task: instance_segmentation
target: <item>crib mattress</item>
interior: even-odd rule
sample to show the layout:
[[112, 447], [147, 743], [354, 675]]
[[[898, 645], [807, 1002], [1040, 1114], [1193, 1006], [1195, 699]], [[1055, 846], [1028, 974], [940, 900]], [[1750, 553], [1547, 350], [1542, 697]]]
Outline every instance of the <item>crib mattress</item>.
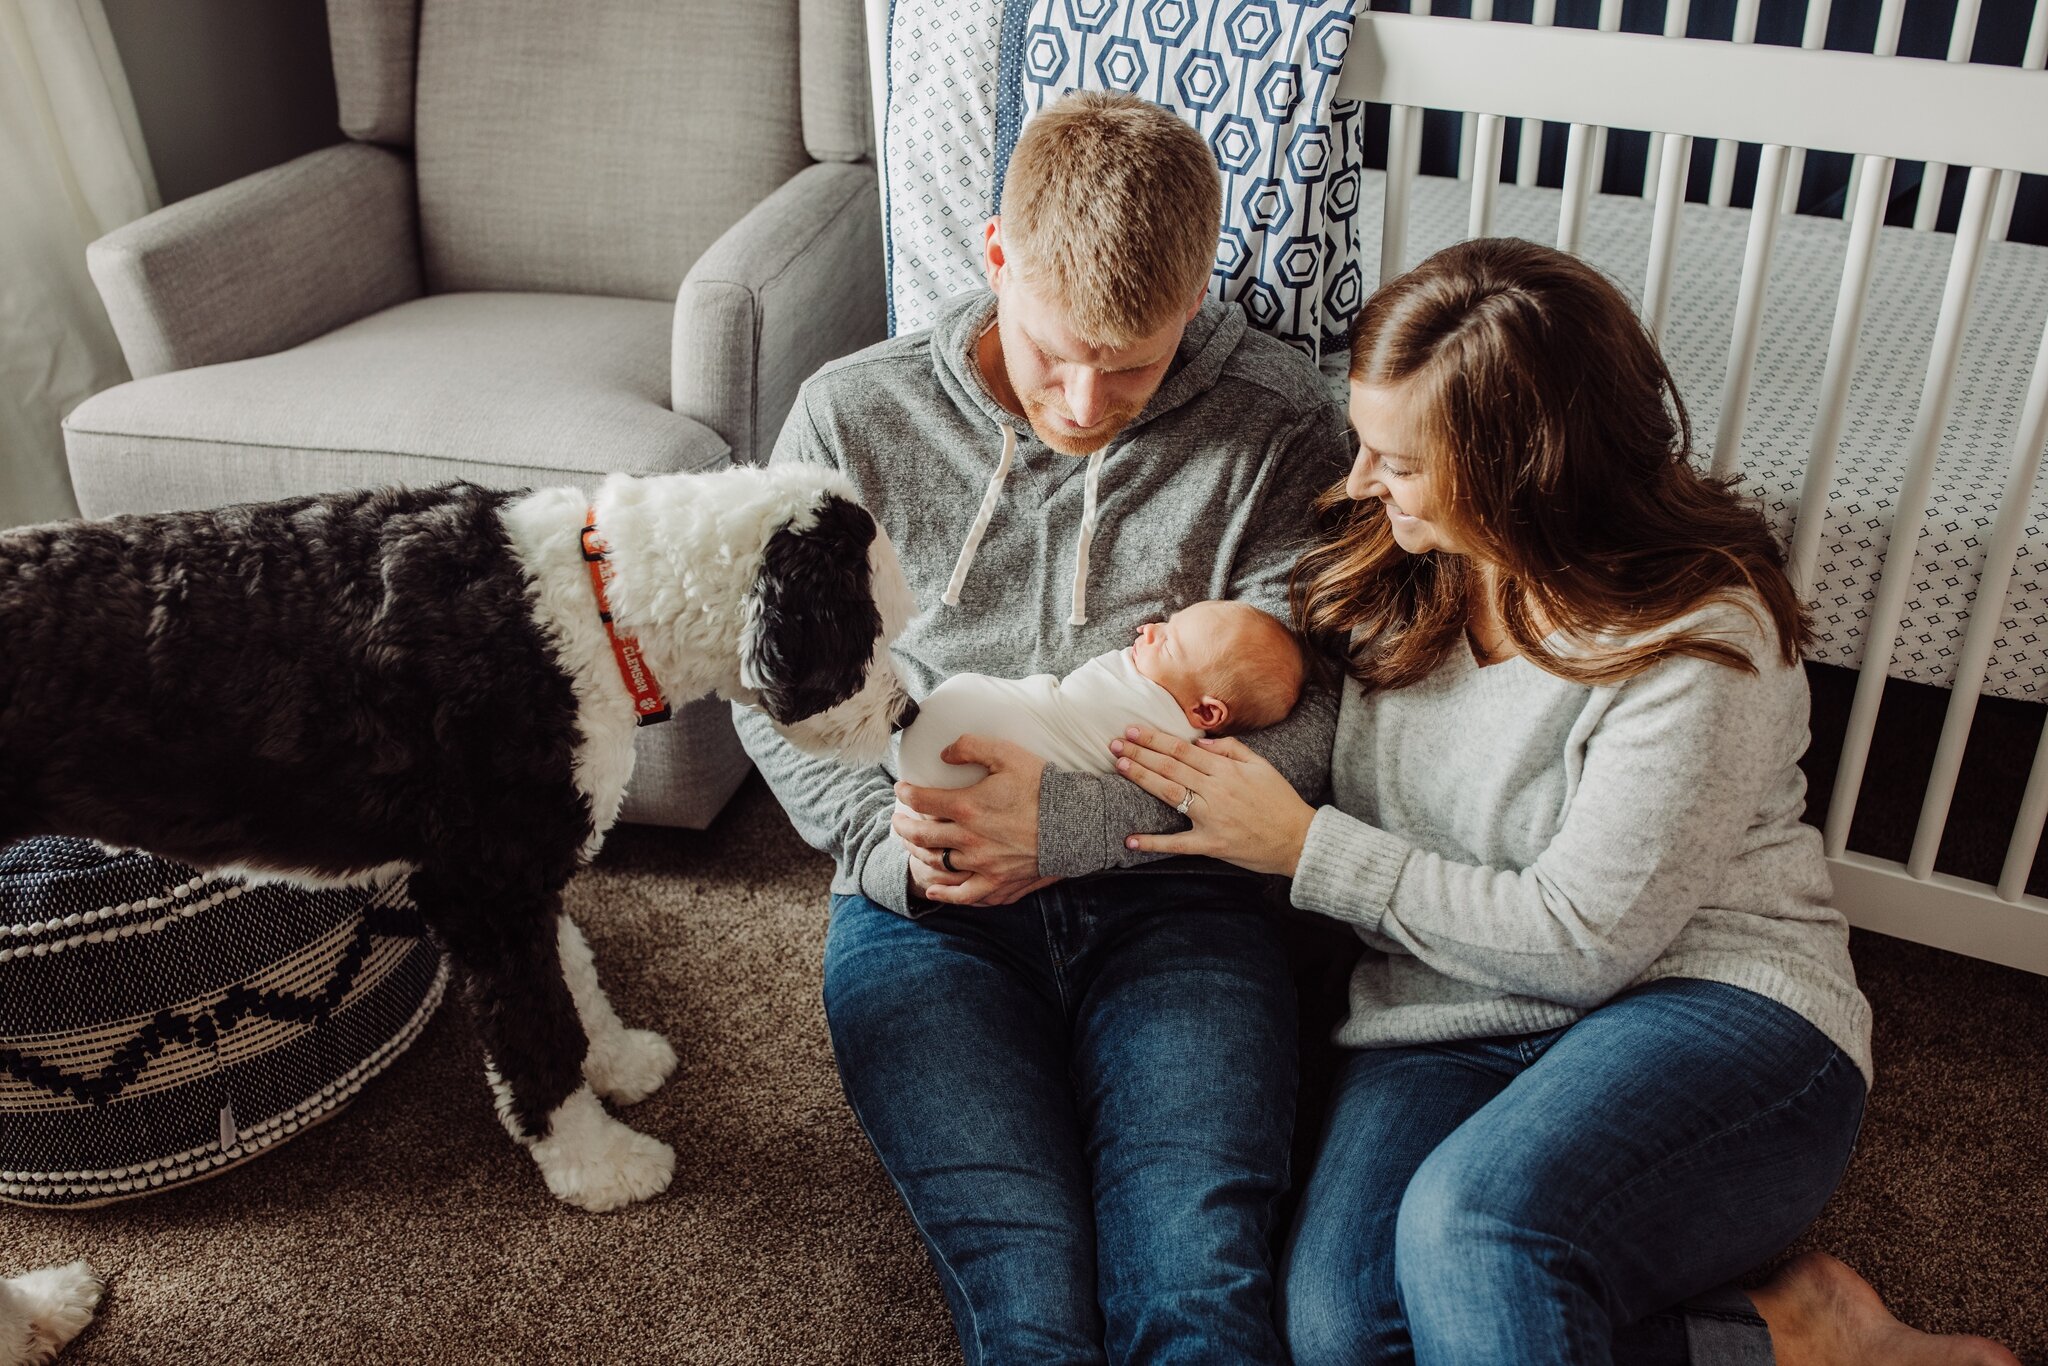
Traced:
[[[1990, 242], [1983, 260], [1937, 466], [1890, 671], [1898, 679], [1951, 687], [2035, 357], [2048, 315], [2048, 247]], [[1894, 515], [1907, 472], [1908, 448], [1955, 238], [1886, 227], [1881, 233], [1816, 571], [1816, 642], [1808, 656], [1819, 662], [1860, 668]], [[1741, 479], [1788, 544], [1797, 514], [1845, 251], [1847, 224], [1814, 216], [1785, 218], [1775, 244], [1760, 347], [1741, 442]], [[1684, 206], [1664, 350], [1703, 447], [1712, 443], [1748, 231], [1748, 211], [1688, 203]], [[1987, 693], [2048, 702], [2048, 474], [2035, 484], [2019, 555], [1988, 670]], [[1582, 253], [1639, 299], [1647, 265], [1653, 205], [1633, 197], [1596, 195], [1583, 228]], [[1470, 183], [1425, 175], [1415, 182], [1405, 265], [1465, 236]], [[1495, 204], [1494, 232], [1544, 242], [1555, 241], [1560, 191], [1502, 185]], [[1372, 171], [1359, 204], [1365, 224], [1378, 224], [1384, 178]], [[1378, 278], [1378, 233], [1366, 231], [1362, 263], [1367, 281]]]

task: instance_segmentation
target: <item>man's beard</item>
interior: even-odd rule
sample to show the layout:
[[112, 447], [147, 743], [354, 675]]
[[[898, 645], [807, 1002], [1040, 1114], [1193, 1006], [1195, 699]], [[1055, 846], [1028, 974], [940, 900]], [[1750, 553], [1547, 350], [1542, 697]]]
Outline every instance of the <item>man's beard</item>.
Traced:
[[1137, 410], [1108, 414], [1084, 435], [1078, 437], [1054, 428], [1041, 416], [1059, 416], [1056, 409], [1035, 400], [1022, 399], [1026, 417], [1033, 431], [1043, 443], [1056, 452], [1075, 457], [1092, 455], [1118, 436], [1138, 415]]

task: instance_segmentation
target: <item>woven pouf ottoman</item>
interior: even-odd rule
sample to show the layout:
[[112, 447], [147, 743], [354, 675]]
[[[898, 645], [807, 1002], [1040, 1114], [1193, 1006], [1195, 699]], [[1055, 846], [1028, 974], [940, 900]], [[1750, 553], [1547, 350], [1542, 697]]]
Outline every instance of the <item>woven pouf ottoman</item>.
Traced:
[[444, 993], [447, 969], [401, 887], [313, 891], [204, 873], [138, 852], [114, 853], [87, 841], [40, 837], [0, 849], [0, 1200], [42, 1206], [86, 1206], [143, 1195], [216, 1174], [331, 1116], [416, 1039]]

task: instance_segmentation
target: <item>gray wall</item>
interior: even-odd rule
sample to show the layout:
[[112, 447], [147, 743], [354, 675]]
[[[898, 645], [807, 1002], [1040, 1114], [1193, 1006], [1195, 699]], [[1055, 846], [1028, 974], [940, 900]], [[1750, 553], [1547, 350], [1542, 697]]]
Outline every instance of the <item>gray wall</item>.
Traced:
[[131, 88], [164, 202], [172, 202], [341, 140], [323, 0], [102, 0]]

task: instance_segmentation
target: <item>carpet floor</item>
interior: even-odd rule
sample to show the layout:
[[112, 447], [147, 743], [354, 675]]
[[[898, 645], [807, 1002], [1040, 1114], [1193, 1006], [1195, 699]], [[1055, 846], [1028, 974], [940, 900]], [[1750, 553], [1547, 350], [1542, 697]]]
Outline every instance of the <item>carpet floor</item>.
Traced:
[[[496, 1123], [461, 1008], [451, 1002], [412, 1048], [347, 1111], [260, 1160], [200, 1185], [97, 1211], [58, 1213], [0, 1207], [0, 1267], [12, 1271], [83, 1255], [110, 1278], [101, 1318], [61, 1360], [66, 1363], [450, 1362], [697, 1363], [910, 1363], [959, 1361], [941, 1296], [912, 1226], [839, 1094], [818, 994], [828, 862], [798, 841], [759, 779], [752, 779], [708, 833], [621, 828], [569, 896], [626, 1023], [663, 1029], [683, 1057], [676, 1077], [626, 1117], [677, 1147], [677, 1178], [666, 1195], [618, 1214], [590, 1215], [557, 1204]], [[1906, 1320], [1929, 1329], [1986, 1333], [2010, 1343], [2030, 1366], [2048, 1366], [2048, 993], [2041, 979], [1892, 940], [1858, 935], [1855, 958], [1877, 1013], [1879, 1082], [1847, 1180], [1803, 1246], [1825, 1247], [1863, 1272]]]

